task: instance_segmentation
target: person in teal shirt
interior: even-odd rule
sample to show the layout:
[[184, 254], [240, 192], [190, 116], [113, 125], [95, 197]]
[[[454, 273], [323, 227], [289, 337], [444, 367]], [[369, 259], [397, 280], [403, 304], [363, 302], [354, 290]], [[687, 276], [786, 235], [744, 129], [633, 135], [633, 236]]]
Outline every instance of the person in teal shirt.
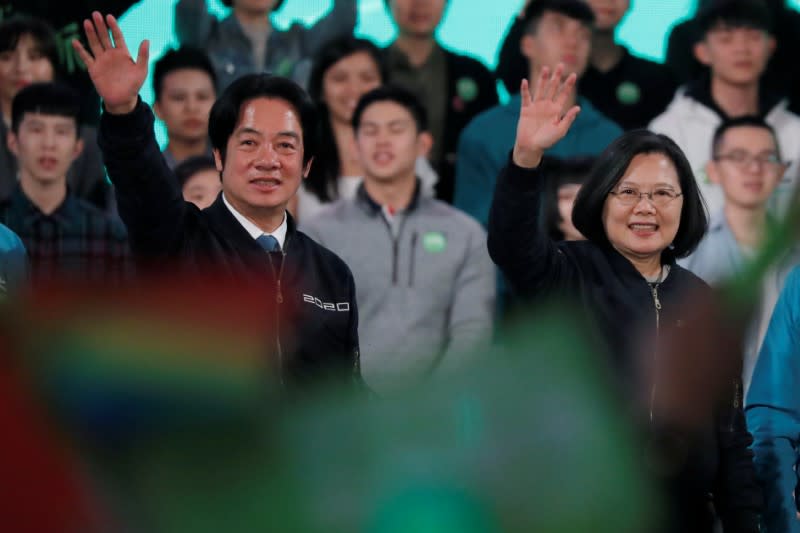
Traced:
[[0, 224], [0, 299], [4, 299], [8, 294], [12, 294], [19, 291], [27, 282], [28, 278], [28, 262], [25, 248], [19, 237], [5, 225]]
[[[507, 104], [494, 107], [479, 115], [465, 128], [460, 137], [457, 154], [454, 205], [474, 217], [486, 227], [496, 178], [508, 159], [508, 154], [514, 142], [520, 106], [520, 97], [517, 93]], [[568, 73], [575, 72], [579, 78], [586, 70], [591, 49], [591, 41], [594, 13], [582, 0], [540, 0], [532, 3], [525, 13], [526, 32], [520, 42], [521, 49], [529, 62], [530, 80], [538, 79], [543, 66], [553, 68], [560, 62], [566, 65]], [[586, 99], [578, 96], [575, 101], [581, 110], [567, 135], [549, 150], [549, 155], [564, 158], [597, 155], [613, 140], [622, 133], [622, 129], [595, 109]]]
[[797, 515], [798, 475], [795, 469], [800, 459], [798, 448], [800, 441], [800, 333], [800, 266], [796, 266], [788, 276], [772, 315], [753, 375], [746, 400], [747, 425], [754, 437], [753, 448], [756, 473], [762, 486], [764, 497], [763, 530], [769, 532], [800, 532], [800, 520]]

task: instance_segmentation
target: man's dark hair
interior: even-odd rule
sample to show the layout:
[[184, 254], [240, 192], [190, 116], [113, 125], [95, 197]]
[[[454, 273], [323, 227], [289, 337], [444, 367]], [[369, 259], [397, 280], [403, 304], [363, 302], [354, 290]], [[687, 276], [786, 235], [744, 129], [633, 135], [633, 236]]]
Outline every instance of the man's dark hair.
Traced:
[[50, 25], [43, 20], [29, 16], [15, 15], [0, 22], [0, 53], [15, 50], [21, 38], [27, 35], [32, 37], [38, 53], [47, 58], [56, 73], [60, 68], [56, 34]]
[[780, 149], [776, 133], [772, 126], [767, 123], [762, 117], [752, 115], [748, 115], [724, 120], [716, 129], [713, 135], [712, 142], [712, 154], [715, 159], [718, 156], [720, 147], [724, 136], [728, 130], [739, 127], [749, 127], [762, 128], [770, 133], [776, 146], [776, 153], [780, 158]]
[[79, 130], [80, 100], [78, 93], [70, 87], [58, 82], [44, 82], [31, 84], [18, 92], [13, 101], [11, 122], [12, 130], [16, 135], [26, 113], [33, 113], [66, 117], [74, 119], [76, 136]]
[[153, 87], [156, 101], [160, 100], [164, 80], [167, 75], [175, 71], [184, 69], [199, 70], [204, 72], [211, 78], [212, 86], [216, 87], [216, 75], [211, 62], [207, 54], [201, 49], [189, 46], [184, 46], [176, 50], [172, 49], [165, 53], [155, 64], [153, 72]]
[[367, 107], [375, 103], [387, 101], [396, 103], [405, 108], [412, 115], [418, 132], [423, 132], [428, 130], [428, 123], [426, 110], [423, 105], [415, 95], [409, 90], [397, 85], [388, 84], [377, 88], [363, 95], [360, 99], [353, 113], [352, 120], [353, 129], [357, 133], [359, 128], [362, 116]]
[[717, 29], [749, 28], [761, 30], [771, 34], [773, 30], [773, 22], [771, 14], [764, 2], [755, 0], [714, 0], [699, 10], [696, 16], [700, 37], [705, 38], [710, 31]]
[[190, 179], [192, 177], [199, 172], [208, 170], [212, 170], [216, 171], [216, 167], [214, 159], [207, 155], [191, 156], [178, 164], [174, 169], [174, 173], [178, 181], [180, 188], [183, 188]]
[[296, 83], [283, 77], [260, 73], [245, 75], [237, 79], [227, 87], [211, 108], [209, 120], [209, 135], [213, 148], [219, 151], [223, 164], [226, 157], [227, 142], [234, 131], [238, 122], [241, 108], [248, 101], [259, 98], [282, 100], [294, 108], [300, 120], [304, 150], [303, 163], [307, 164], [316, 153], [316, 113], [315, 106], [306, 92]]
[[532, 0], [524, 12], [523, 19], [524, 25], [528, 34], [534, 34], [537, 29], [538, 23], [546, 12], [554, 12], [579, 21], [589, 28], [594, 25], [595, 17], [593, 12], [586, 2], [582, 0]]
[[[277, 0], [274, 5], [272, 11], [277, 11], [281, 6], [284, 2], [284, 0]], [[232, 0], [222, 0], [223, 4], [228, 7], [232, 7]]]
[[588, 179], [577, 196], [572, 215], [573, 224], [587, 239], [599, 245], [610, 246], [602, 220], [604, 207], [609, 195], [625, 173], [634, 157], [640, 154], [662, 154], [672, 162], [677, 172], [683, 200], [678, 230], [672, 245], [661, 253], [666, 260], [688, 256], [696, 248], [706, 231], [708, 224], [703, 200], [690, 165], [681, 149], [667, 136], [644, 130], [633, 130], [623, 134], [611, 143], [599, 156]]

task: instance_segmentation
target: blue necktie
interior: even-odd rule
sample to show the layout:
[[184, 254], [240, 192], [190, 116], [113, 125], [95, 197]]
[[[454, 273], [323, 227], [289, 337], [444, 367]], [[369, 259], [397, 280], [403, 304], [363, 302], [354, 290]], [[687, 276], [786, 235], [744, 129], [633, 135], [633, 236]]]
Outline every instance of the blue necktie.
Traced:
[[268, 252], [280, 252], [280, 245], [278, 241], [274, 236], [270, 235], [263, 234], [256, 239], [256, 240], [263, 249]]

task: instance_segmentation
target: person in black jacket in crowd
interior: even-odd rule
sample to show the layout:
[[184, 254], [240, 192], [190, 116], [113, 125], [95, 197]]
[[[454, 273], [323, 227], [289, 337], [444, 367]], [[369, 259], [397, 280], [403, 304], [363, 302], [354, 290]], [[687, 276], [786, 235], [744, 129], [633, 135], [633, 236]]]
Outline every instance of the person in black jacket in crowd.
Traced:
[[390, 82], [412, 90], [428, 112], [430, 129], [434, 142], [429, 158], [439, 177], [436, 187], [436, 198], [449, 203], [453, 203], [456, 158], [458, 140], [461, 132], [476, 115], [495, 106], [498, 102], [496, 83], [490, 71], [480, 62], [468, 56], [456, 53], [443, 47], [436, 39], [435, 32], [443, 16], [448, 0], [384, 0], [398, 29], [398, 38], [385, 49]]
[[[115, 184], [119, 211], [129, 231], [132, 250], [143, 261], [175, 260], [181, 267], [198, 272], [219, 270], [239, 278], [270, 279], [274, 284], [278, 330], [275, 352], [279, 375], [291, 384], [306, 383], [324, 378], [360, 384], [355, 288], [352, 274], [344, 261], [297, 230], [285, 207], [309, 169], [314, 153], [314, 106], [307, 94], [294, 81], [264, 74], [246, 75], [230, 85], [211, 109], [209, 127], [215, 162], [222, 179], [222, 194], [204, 211], [182, 199], [175, 177], [167, 167], [154, 137], [152, 112], [137, 95], [147, 74], [148, 43], [144, 40], [134, 63], [115, 18], [95, 12], [84, 25], [91, 54], [77, 40], [72, 43], [83, 61], [104, 104], [99, 139], [110, 178]], [[291, 323], [279, 321], [282, 308], [293, 312]], [[115, 38], [112, 45], [108, 27]]]
[[[623, 134], [602, 153], [574, 205], [573, 222], [588, 241], [553, 243], [540, 227], [538, 211], [546, 184], [539, 170], [545, 151], [565, 135], [580, 110], [577, 106], [565, 109], [576, 80], [574, 73], [562, 81], [564, 66], [559, 64], [554, 73], [547, 69], [540, 75], [533, 98], [523, 81], [521, 110], [512, 157], [498, 179], [490, 216], [488, 243], [490, 255], [520, 294], [535, 299], [556, 295], [574, 298], [590, 317], [615, 360], [613, 367], [624, 397], [631, 398], [632, 413], [647, 421], [647, 467], [666, 495], [666, 531], [713, 531], [712, 504], [726, 531], [756, 532], [761, 501], [748, 445], [753, 441], [746, 429], [741, 406], [740, 386], [732, 368], [729, 375], [717, 367], [712, 371], [723, 375], [717, 387], [712, 386], [714, 378], [703, 373], [705, 361], [691, 361], [692, 368], [675, 373], [676, 360], [658, 348], [681, 340], [667, 335], [672, 328], [688, 327], [678, 322], [692, 320], [691, 309], [683, 306], [685, 296], [693, 292], [707, 295], [710, 290], [701, 280], [675, 263], [675, 258], [685, 256], [698, 244], [707, 226], [702, 200], [685, 156], [668, 137], [641, 130]], [[675, 407], [686, 399], [667, 386], [671, 384], [718, 392], [691, 406], [691, 421], [675, 416]], [[655, 326], [655, 343], [642, 343], [643, 335]], [[644, 344], [650, 365], [645, 374], [636, 371], [646, 366], [641, 348]]]

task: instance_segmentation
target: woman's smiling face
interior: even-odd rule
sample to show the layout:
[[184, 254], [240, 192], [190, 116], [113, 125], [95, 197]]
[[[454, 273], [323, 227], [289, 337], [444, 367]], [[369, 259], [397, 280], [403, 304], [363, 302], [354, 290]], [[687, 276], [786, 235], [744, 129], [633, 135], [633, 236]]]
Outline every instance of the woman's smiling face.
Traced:
[[625, 205], [618, 193], [643, 193], [681, 194], [681, 189], [677, 171], [670, 158], [661, 153], [642, 153], [633, 157], [625, 172], [605, 201], [602, 218], [605, 233], [612, 246], [629, 260], [640, 261], [661, 254], [674, 240], [679, 228], [684, 197], [678, 196], [664, 205], [657, 205], [644, 194], [632, 205]]

